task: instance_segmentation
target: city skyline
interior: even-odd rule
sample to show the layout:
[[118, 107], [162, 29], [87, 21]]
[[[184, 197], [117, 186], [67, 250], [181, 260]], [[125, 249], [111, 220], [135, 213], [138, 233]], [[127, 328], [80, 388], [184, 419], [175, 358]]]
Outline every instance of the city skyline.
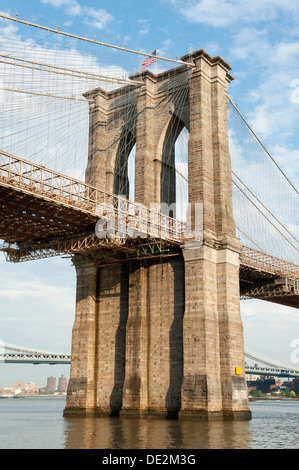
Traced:
[[[299, 75], [299, 14], [296, 2], [254, 0], [248, 4], [232, 0], [217, 1], [169, 0], [150, 1], [143, 4], [132, 1], [100, 2], [81, 0], [66, 0], [14, 1], [14, 5], [4, 0], [0, 8], [2, 12], [26, 20], [67, 31], [83, 36], [93, 37], [106, 42], [150, 52], [157, 49], [157, 54], [169, 57], [179, 57], [191, 50], [204, 48], [210, 55], [220, 55], [231, 64], [234, 79], [229, 89], [230, 94], [265, 145], [295, 185], [299, 188], [299, 137], [297, 131], [299, 123], [298, 85]], [[76, 275], [70, 259], [55, 258], [14, 265], [6, 262], [1, 252], [0, 257], [0, 340], [22, 346], [70, 354], [72, 330], [75, 315]], [[241, 301], [241, 313], [244, 329], [245, 346], [279, 361], [291, 365], [292, 343], [298, 336], [298, 310], [257, 300]], [[9, 365], [0, 363], [0, 387], [15, 377], [32, 378], [40, 384], [50, 375], [51, 365]], [[70, 376], [70, 366], [57, 366], [56, 375]], [[298, 226], [298, 219], [293, 222]]]
[[55, 376], [48, 376], [46, 380], [47, 383], [42, 386], [40, 386], [33, 381], [26, 382], [24, 381], [20, 378], [19, 379], [14, 381], [10, 384], [4, 386], [0, 384], [0, 391], [4, 389], [12, 389], [12, 390], [25, 388], [30, 385], [35, 386], [40, 390], [43, 389], [49, 389], [50, 387], [55, 388], [51, 391], [66, 391], [65, 388], [65, 384], [67, 384], [69, 380], [69, 378], [65, 377], [63, 373], [59, 377]]

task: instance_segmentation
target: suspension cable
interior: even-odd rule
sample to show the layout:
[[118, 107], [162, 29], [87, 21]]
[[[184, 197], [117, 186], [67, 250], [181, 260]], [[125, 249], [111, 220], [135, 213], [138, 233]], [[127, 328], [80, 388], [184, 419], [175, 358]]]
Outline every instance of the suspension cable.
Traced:
[[299, 192], [277, 163], [274, 159], [261, 141], [255, 133], [244, 117], [239, 110], [230, 97], [227, 95], [228, 100], [229, 100], [246, 125], [260, 144], [272, 161], [278, 169], [283, 175], [284, 177], [292, 187], [297, 194], [298, 196]]

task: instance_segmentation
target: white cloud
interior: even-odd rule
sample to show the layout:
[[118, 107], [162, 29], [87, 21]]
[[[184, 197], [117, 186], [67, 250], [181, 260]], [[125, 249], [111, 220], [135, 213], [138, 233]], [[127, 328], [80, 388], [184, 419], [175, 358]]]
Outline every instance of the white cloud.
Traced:
[[[261, 77], [260, 82], [251, 92], [251, 98], [255, 96], [256, 105], [248, 115], [248, 119], [254, 129], [263, 140], [268, 138], [277, 139], [281, 142], [284, 137], [290, 137], [296, 133], [299, 123], [298, 105], [291, 103], [291, 94], [293, 90], [291, 87], [292, 78], [289, 70], [286, 71], [268, 63], [268, 71]], [[294, 61], [293, 66], [299, 70], [299, 62]]]
[[262, 59], [267, 60], [268, 57], [270, 57], [271, 46], [268, 41], [266, 29], [257, 29], [253, 27], [247, 27], [240, 28], [237, 33], [233, 35], [233, 44], [231, 48], [231, 54], [236, 58], [242, 60], [254, 60], [255, 62]]
[[76, 0], [41, 0], [39, 1], [43, 4], [48, 4], [56, 8], [67, 7], [71, 6], [75, 6], [77, 4]]
[[287, 317], [288, 322], [297, 323], [299, 318], [298, 310], [297, 309], [260, 300], [249, 299], [241, 302], [242, 316], [245, 317], [263, 317], [273, 321], [282, 320], [286, 320]]
[[277, 64], [278, 61], [281, 65], [286, 65], [289, 61], [295, 59], [293, 58], [299, 57], [299, 43], [297, 40], [296, 42], [286, 43], [282, 43], [278, 44], [275, 50], [275, 56], [271, 56], [271, 59]]
[[83, 21], [91, 26], [95, 29], [99, 29], [100, 30], [104, 29], [107, 25], [113, 21], [113, 16], [104, 9], [96, 9], [80, 5], [76, 0], [40, 0], [42, 4], [47, 4], [51, 5], [56, 8], [64, 8], [65, 14], [72, 16], [82, 16]]
[[83, 12], [85, 16], [85, 21], [86, 21], [92, 26], [96, 29], [102, 30], [103, 29], [110, 23], [113, 21], [113, 16], [104, 10], [102, 9], [96, 10], [92, 8], [88, 8], [84, 7]]
[[33, 280], [20, 280], [15, 274], [10, 276], [5, 282], [1, 282], [0, 294], [0, 298], [4, 299], [8, 299], [11, 301], [16, 301], [28, 298], [34, 299], [35, 303], [40, 301], [53, 303], [53, 298], [55, 304], [57, 303], [67, 309], [73, 309], [74, 298], [73, 297], [73, 289], [70, 287], [50, 285], [41, 279], [35, 277]]
[[[232, 60], [237, 62], [241, 71], [237, 76], [238, 81], [235, 85], [242, 85], [242, 102], [246, 101], [255, 105], [245, 114], [246, 119], [263, 142], [269, 147], [269, 141], [272, 147], [280, 145], [284, 142], [296, 137], [299, 123], [299, 105], [291, 99], [297, 91], [292, 85], [295, 79], [299, 79], [299, 42], [280, 40], [279, 34], [274, 39], [270, 31], [247, 27], [240, 30], [233, 38], [229, 53]], [[244, 83], [248, 90], [246, 96], [244, 92]], [[247, 72], [242, 74], [242, 70]]]
[[294, 175], [296, 180], [296, 176], [299, 182], [299, 149], [290, 148], [285, 145], [279, 144], [275, 144], [271, 149], [271, 153], [277, 162], [281, 165], [283, 170], [289, 175]]
[[[299, 24], [298, 3], [294, 0], [287, 2], [280, 0], [252, 0], [248, 2], [241, 2], [237, 0], [165, 0], [184, 18], [190, 23], [197, 24], [218, 29], [221, 33], [229, 31], [231, 40], [229, 44], [226, 40], [224, 46], [229, 48], [222, 53], [233, 66], [232, 72], [236, 79], [228, 91], [239, 90], [242, 85], [241, 95], [243, 103], [250, 103], [254, 105], [244, 116], [267, 147], [281, 144], [296, 138], [299, 121], [299, 105], [291, 101], [291, 95], [297, 93], [291, 85], [295, 79], [299, 79], [299, 42], [293, 33], [294, 29]], [[239, 70], [234, 70], [234, 64], [238, 64]], [[212, 54], [220, 54], [212, 48]], [[272, 25], [276, 25], [275, 31]], [[220, 44], [218, 37], [216, 41]]]
[[[5, 38], [9, 38], [11, 40], [16, 39], [20, 39], [20, 35], [16, 33], [18, 33], [18, 29], [16, 25], [11, 23], [9, 23], [3, 22], [4, 25], [0, 27], [0, 35]], [[1, 12], [0, 13], [6, 15], [5, 13]]]
[[190, 0], [186, 2], [178, 0], [171, 0], [167, 2], [174, 5], [185, 18], [189, 22], [197, 24], [202, 24], [215, 27], [227, 27], [233, 24], [242, 22], [247, 23], [256, 23], [276, 19], [281, 12], [296, 12], [297, 5], [295, 0], [287, 2], [280, 0], [252, 0], [248, 2], [241, 2], [238, 0]]
[[167, 51], [170, 50], [168, 49], [174, 45], [174, 44], [173, 40], [169, 38], [163, 41], [160, 48], [158, 49], [157, 50], [157, 54], [161, 56], [167, 56]]
[[298, 310], [296, 309], [264, 301], [260, 300], [246, 300], [241, 302], [241, 315], [244, 331], [245, 346], [271, 358], [291, 365], [291, 345], [293, 340], [298, 337], [297, 331], [298, 319]]
[[75, 3], [69, 5], [66, 9], [66, 13], [72, 16], [77, 16], [81, 14], [82, 13], [82, 9], [80, 5], [76, 2], [73, 2]]

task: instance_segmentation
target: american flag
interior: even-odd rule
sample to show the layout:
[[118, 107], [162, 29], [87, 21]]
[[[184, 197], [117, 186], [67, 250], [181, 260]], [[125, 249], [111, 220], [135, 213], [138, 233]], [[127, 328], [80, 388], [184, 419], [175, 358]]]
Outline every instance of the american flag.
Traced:
[[[142, 69], [143, 69], [149, 66], [156, 61], [156, 58], [151, 56], [149, 56], [142, 64]], [[152, 55], [156, 55], [156, 51], [155, 49], [152, 53]]]

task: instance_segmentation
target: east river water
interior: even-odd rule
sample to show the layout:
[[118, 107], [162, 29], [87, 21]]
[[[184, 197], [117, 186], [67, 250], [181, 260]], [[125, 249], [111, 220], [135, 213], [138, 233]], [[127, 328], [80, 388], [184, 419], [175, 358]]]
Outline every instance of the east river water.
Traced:
[[21, 399], [8, 398], [0, 400], [0, 449], [185, 449], [299, 449], [299, 401], [262, 401], [250, 402], [252, 421], [232, 421], [198, 422], [167, 420], [136, 420], [112, 418], [64, 418], [62, 415], [65, 404], [65, 397], [28, 397]]

